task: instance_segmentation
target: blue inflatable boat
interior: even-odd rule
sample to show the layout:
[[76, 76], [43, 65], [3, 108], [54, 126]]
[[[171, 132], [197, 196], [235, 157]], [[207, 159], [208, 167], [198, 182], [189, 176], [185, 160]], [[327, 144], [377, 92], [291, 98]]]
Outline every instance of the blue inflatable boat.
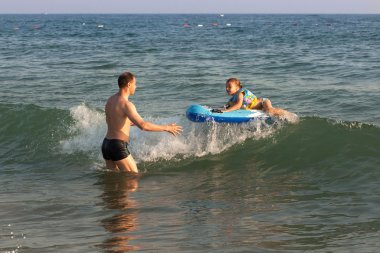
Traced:
[[186, 115], [189, 120], [195, 122], [207, 122], [212, 121], [210, 122], [227, 123], [243, 123], [252, 121], [256, 120], [268, 122], [266, 121], [272, 121], [272, 119], [269, 115], [264, 112], [260, 110], [237, 110], [230, 112], [226, 112], [220, 113], [216, 112], [212, 112], [212, 108], [205, 106], [195, 104], [190, 106], [186, 111]]

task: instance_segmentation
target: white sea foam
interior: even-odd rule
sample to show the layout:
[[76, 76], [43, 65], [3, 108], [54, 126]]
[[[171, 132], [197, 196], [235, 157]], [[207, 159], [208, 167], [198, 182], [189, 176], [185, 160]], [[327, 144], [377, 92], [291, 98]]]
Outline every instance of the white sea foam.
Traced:
[[[163, 118], [146, 118], [144, 119], [159, 124], [167, 124], [176, 122], [184, 127], [183, 134], [175, 137], [167, 133], [153, 132], [146, 132], [142, 131], [136, 127], [131, 127], [130, 146], [130, 150], [132, 154], [137, 162], [151, 162], [162, 160], [180, 159], [190, 157], [200, 157], [211, 154], [218, 154], [228, 149], [232, 146], [243, 142], [248, 139], [257, 139], [264, 138], [273, 133], [277, 127], [269, 126], [263, 122], [259, 121], [246, 124], [233, 124], [201, 123], [194, 123], [187, 120], [184, 115], [179, 117]], [[85, 152], [97, 160], [101, 160], [100, 146], [106, 132], [105, 114], [82, 104], [71, 108], [70, 113], [74, 123], [69, 129], [69, 138], [61, 141], [61, 150], [66, 153]]]
[[104, 113], [98, 111], [90, 108], [83, 104], [82, 105], [76, 106], [70, 109], [70, 114], [73, 120], [74, 120], [74, 124], [69, 127], [68, 132], [70, 136], [68, 139], [63, 140], [60, 142], [62, 150], [66, 153], [71, 153], [80, 151], [89, 152], [92, 154], [95, 154], [99, 152], [99, 145], [101, 144], [102, 136], [104, 136], [106, 129]]
[[279, 118], [280, 120], [289, 122], [290, 123], [295, 124], [299, 122], [299, 118], [297, 114], [291, 112], [287, 112], [287, 113]]
[[194, 123], [190, 122], [184, 117], [160, 119], [147, 119], [160, 124], [167, 124], [173, 122], [177, 122], [184, 127], [183, 133], [176, 137], [163, 133], [159, 133], [143, 132], [136, 128], [131, 131], [131, 151], [138, 161], [156, 161], [161, 159], [168, 160], [177, 158], [200, 157], [210, 154], [218, 154], [228, 149], [233, 145], [244, 142], [247, 138], [262, 138], [272, 133], [273, 129], [261, 122], [253, 122], [249, 124], [241, 125], [234, 124], [230, 125], [211, 123]]

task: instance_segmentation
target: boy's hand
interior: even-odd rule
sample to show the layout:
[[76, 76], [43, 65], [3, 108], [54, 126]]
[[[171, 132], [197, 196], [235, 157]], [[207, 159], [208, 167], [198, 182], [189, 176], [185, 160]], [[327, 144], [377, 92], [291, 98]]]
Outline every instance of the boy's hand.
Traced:
[[222, 113], [224, 112], [220, 109], [212, 109], [211, 112], [214, 113]]

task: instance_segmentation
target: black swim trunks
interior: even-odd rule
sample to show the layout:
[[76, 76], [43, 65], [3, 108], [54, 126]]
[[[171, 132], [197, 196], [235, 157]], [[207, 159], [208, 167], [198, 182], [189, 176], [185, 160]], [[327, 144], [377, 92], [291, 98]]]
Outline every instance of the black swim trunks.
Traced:
[[103, 141], [101, 149], [102, 150], [103, 158], [106, 160], [118, 161], [123, 159], [129, 156], [131, 154], [130, 153], [127, 146], [128, 146], [128, 142], [116, 139], [106, 139], [106, 137]]

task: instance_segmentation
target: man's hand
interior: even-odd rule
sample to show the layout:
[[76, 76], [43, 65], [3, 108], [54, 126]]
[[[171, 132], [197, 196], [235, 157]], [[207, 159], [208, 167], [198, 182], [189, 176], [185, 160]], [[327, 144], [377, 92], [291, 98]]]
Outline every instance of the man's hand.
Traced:
[[182, 126], [177, 125], [176, 123], [171, 123], [173, 124], [167, 125], [166, 130], [168, 132], [175, 136], [176, 136], [182, 132], [183, 130]]

